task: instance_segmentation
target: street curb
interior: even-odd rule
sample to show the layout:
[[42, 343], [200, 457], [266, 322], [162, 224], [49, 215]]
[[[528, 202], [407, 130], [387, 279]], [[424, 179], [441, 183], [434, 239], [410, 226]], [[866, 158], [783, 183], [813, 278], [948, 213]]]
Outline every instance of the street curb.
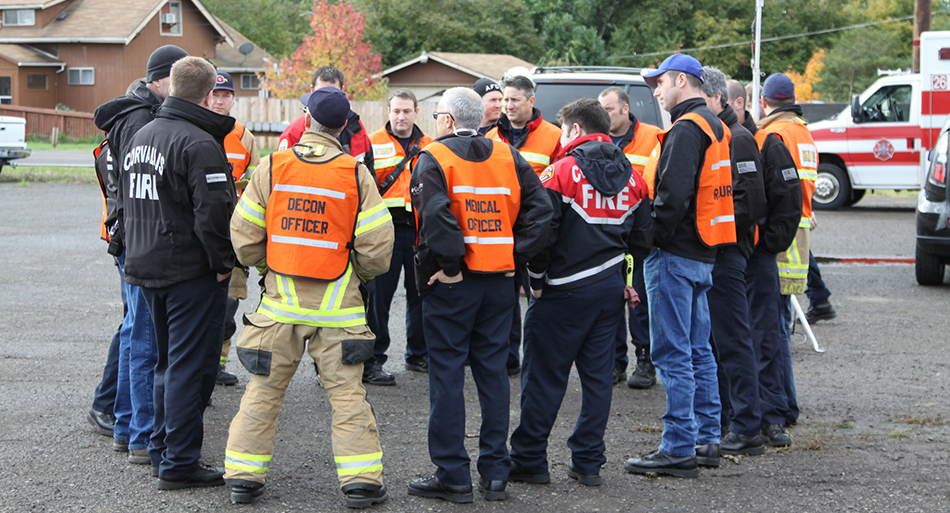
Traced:
[[915, 264], [915, 258], [911, 257], [848, 257], [818, 256], [816, 254], [815, 258], [818, 263], [834, 263], [848, 265], [870, 265], [893, 264]]

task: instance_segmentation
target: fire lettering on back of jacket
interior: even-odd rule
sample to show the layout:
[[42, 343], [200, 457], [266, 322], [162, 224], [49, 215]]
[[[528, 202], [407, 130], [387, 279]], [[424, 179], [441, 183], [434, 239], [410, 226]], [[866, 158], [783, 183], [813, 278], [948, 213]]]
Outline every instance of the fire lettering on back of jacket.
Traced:
[[[162, 175], [164, 170], [165, 158], [160, 151], [151, 146], [140, 145], [133, 148], [125, 155], [123, 165], [124, 171], [129, 173], [129, 189], [128, 196], [131, 198], [158, 201], [158, 196], [156, 175]], [[132, 167], [141, 164], [148, 164], [155, 172], [137, 173], [130, 172]]]

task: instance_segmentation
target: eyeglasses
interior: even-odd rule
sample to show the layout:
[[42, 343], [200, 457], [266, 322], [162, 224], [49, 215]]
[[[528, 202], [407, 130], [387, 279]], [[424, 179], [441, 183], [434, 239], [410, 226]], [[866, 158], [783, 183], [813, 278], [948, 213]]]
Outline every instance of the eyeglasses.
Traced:
[[447, 112], [433, 112], [432, 115], [433, 119], [437, 120], [439, 115], [446, 115], [453, 119], [454, 122], [454, 118], [451, 113]]

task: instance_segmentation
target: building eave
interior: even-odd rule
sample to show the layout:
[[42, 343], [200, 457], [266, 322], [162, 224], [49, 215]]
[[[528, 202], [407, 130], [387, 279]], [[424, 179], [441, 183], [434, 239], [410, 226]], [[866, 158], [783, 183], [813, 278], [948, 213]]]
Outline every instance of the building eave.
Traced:
[[86, 38], [82, 37], [78, 38], [72, 37], [44, 37], [42, 38], [0, 38], [0, 44], [36, 44], [59, 43], [92, 43], [115, 44], [128, 44], [132, 39], [117, 37]]

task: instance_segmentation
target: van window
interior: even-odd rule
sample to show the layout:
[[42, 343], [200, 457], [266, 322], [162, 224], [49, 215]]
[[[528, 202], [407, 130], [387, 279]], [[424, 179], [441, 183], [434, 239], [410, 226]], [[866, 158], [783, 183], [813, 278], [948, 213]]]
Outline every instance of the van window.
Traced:
[[597, 99], [602, 91], [615, 85], [625, 87], [630, 98], [630, 110], [640, 121], [657, 126], [662, 126], [651, 91], [647, 85], [604, 83], [537, 83], [535, 94], [535, 107], [541, 110], [543, 118], [549, 122], [557, 124], [557, 113], [562, 106], [581, 98]]
[[865, 122], [906, 122], [910, 120], [910, 107], [913, 88], [909, 85], [896, 85], [894, 86], [884, 86], [873, 93], [863, 104], [864, 118]]

